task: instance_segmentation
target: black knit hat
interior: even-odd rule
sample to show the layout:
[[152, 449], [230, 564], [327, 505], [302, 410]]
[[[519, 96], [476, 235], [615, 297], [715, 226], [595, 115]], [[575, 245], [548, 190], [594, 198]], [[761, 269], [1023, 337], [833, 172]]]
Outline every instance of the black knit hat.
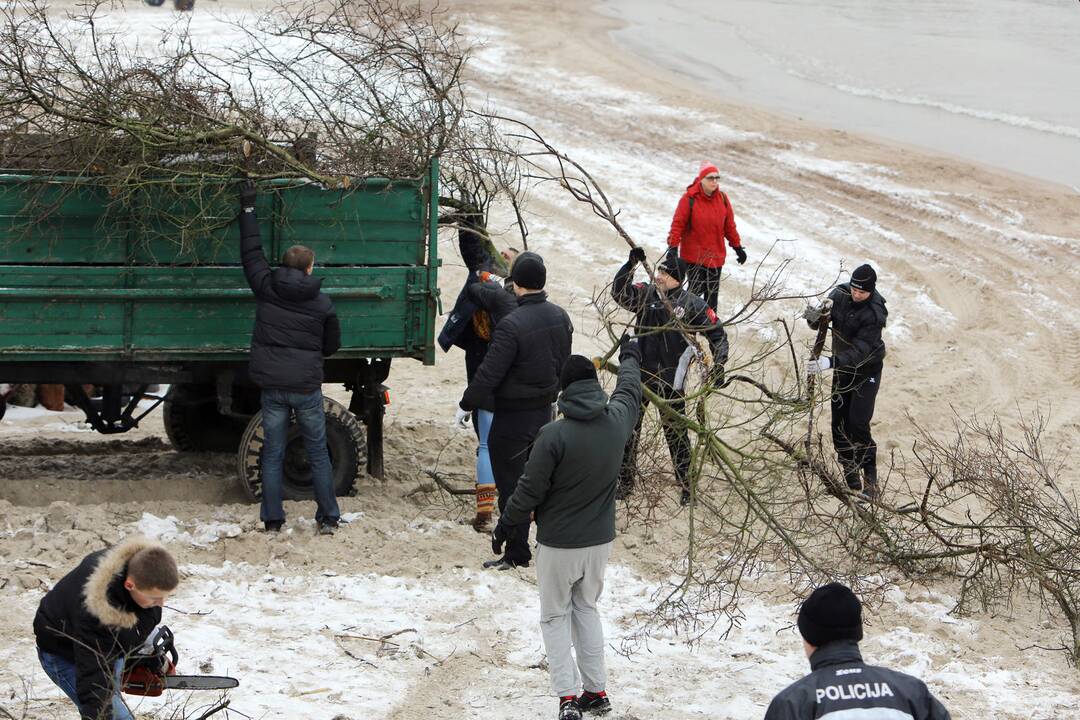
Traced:
[[527, 251], [522, 253], [514, 260], [511, 273], [511, 279], [515, 285], [523, 289], [536, 290], [543, 289], [546, 283], [546, 267], [541, 256], [535, 253]]
[[863, 291], [872, 293], [875, 289], [877, 276], [875, 270], [868, 264], [864, 264], [856, 268], [852, 274], [850, 282], [850, 287]]
[[589, 358], [579, 355], [571, 355], [564, 366], [561, 375], [560, 382], [561, 390], [565, 390], [570, 384], [577, 381], [590, 379], [595, 381], [598, 380], [595, 366]]
[[687, 270], [687, 262], [678, 256], [678, 248], [672, 246], [666, 253], [664, 257], [656, 267], [670, 276], [681, 283], [685, 278]]
[[839, 640], [862, 641], [863, 633], [860, 601], [848, 587], [838, 583], [830, 583], [814, 590], [799, 609], [797, 624], [803, 638], [811, 645], [818, 647]]

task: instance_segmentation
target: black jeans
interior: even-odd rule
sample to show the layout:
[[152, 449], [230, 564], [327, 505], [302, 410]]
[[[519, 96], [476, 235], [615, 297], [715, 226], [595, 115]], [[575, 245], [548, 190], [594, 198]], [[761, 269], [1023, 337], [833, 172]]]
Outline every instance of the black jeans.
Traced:
[[702, 298], [715, 313], [717, 308], [718, 292], [720, 282], [722, 267], [712, 268], [694, 264], [688, 264], [687, 276], [689, 292]]
[[[675, 477], [682, 488], [689, 489], [687, 479], [689, 474], [691, 458], [691, 446], [687, 427], [681, 422], [661, 412], [661, 422], [674, 468]], [[643, 396], [643, 401], [635, 429], [625, 448], [623, 460], [619, 475], [620, 487], [625, 494], [634, 488], [637, 460], [637, 449], [642, 423], [649, 400]], [[649, 389], [667, 400], [671, 408], [681, 414], [686, 409], [682, 393], [667, 386], [657, 387], [649, 385]]]
[[877, 482], [876, 463], [876, 444], [871, 434], [870, 424], [872, 419], [882, 374], [880, 369], [868, 376], [840, 371], [834, 372], [831, 402], [833, 443], [848, 486], [854, 489], [861, 489], [860, 470], [866, 483], [873, 484]]
[[[550, 404], [538, 409], [510, 410], [499, 409], [495, 411], [488, 439], [490, 458], [498, 493], [498, 506], [501, 514], [516, 487], [519, 479], [523, 473], [533, 442], [541, 427], [553, 420]], [[516, 564], [528, 563], [532, 556], [529, 544], [529, 522], [510, 527], [505, 550], [505, 559]]]

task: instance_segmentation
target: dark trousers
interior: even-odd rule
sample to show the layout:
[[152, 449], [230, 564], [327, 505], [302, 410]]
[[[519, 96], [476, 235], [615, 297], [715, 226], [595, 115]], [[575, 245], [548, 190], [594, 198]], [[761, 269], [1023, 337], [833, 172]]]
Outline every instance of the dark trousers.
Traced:
[[[689, 489], [687, 478], [689, 474], [691, 458], [691, 446], [687, 427], [681, 422], [661, 412], [661, 423], [674, 468], [675, 477], [682, 488]], [[643, 397], [642, 405], [634, 432], [625, 447], [623, 461], [619, 475], [620, 488], [625, 493], [633, 489], [637, 463], [637, 448], [645, 411], [649, 403], [648, 399]], [[682, 393], [667, 386], [659, 387], [648, 385], [649, 389], [666, 399], [673, 410], [683, 414], [685, 407]]]
[[[512, 495], [523, 472], [533, 442], [541, 427], [552, 421], [552, 412], [550, 404], [538, 409], [508, 410], [499, 409], [495, 411], [488, 439], [488, 447], [498, 495], [498, 506], [501, 514]], [[530, 523], [526, 522], [510, 528], [505, 550], [505, 559], [516, 564], [528, 563], [532, 556], [529, 544], [529, 533]]]
[[877, 446], [871, 434], [870, 425], [881, 380], [881, 369], [868, 376], [859, 376], [852, 373], [839, 371], [834, 373], [831, 401], [833, 443], [848, 486], [854, 489], [861, 489], [860, 470], [866, 484], [873, 484], [877, 482], [876, 463]]
[[718, 296], [722, 267], [712, 268], [689, 263], [687, 273], [688, 291], [702, 298], [715, 313], [717, 307]]

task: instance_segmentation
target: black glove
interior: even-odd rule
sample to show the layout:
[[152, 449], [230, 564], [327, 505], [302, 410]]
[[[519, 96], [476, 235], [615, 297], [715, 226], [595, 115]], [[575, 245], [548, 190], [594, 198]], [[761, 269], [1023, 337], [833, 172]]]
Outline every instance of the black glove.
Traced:
[[646, 259], [646, 253], [643, 247], [635, 246], [631, 248], [629, 255], [629, 261], [633, 263], [643, 263]]
[[737, 256], [737, 261], [740, 265], [745, 263], [747, 259], [747, 255], [745, 251], [742, 246], [738, 246], [734, 248], [734, 250]]
[[491, 545], [493, 554], [502, 555], [504, 545], [508, 539], [508, 532], [506, 528], [500, 520], [493, 529], [491, 536]]
[[636, 359], [640, 366], [642, 356], [638, 339], [625, 333], [620, 339], [619, 344], [619, 359], [620, 363], [629, 358]]
[[255, 183], [249, 179], [245, 179], [240, 186], [240, 203], [243, 210], [253, 209], [256, 202], [257, 193]]

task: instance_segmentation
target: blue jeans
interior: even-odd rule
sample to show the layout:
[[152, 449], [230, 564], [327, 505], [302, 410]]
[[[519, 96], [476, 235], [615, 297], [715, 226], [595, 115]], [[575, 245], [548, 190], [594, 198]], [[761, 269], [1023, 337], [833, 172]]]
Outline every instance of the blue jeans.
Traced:
[[478, 431], [479, 447], [476, 466], [476, 485], [495, 485], [494, 474], [491, 463], [488, 441], [493, 415], [491, 411], [477, 409], [474, 414], [476, 425]]
[[322, 392], [318, 390], [307, 394], [265, 389], [261, 392], [262, 418], [264, 441], [261, 457], [262, 494], [260, 518], [263, 522], [283, 521], [285, 516], [282, 500], [283, 467], [289, 426], [290, 412], [295, 413], [309, 462], [317, 508], [315, 521], [336, 524], [341, 516], [335, 494], [327, 442]]
[[[38, 652], [39, 660], [43, 669], [47, 675], [72, 701], [82, 714], [82, 708], [79, 703], [76, 688], [76, 669], [73, 662], [58, 655], [44, 652], [39, 647]], [[133, 716], [123, 701], [119, 692], [114, 692], [112, 700], [112, 720], [134, 720]], [[123, 658], [116, 660], [114, 667], [114, 677], [115, 687], [120, 687], [124, 661]]]

